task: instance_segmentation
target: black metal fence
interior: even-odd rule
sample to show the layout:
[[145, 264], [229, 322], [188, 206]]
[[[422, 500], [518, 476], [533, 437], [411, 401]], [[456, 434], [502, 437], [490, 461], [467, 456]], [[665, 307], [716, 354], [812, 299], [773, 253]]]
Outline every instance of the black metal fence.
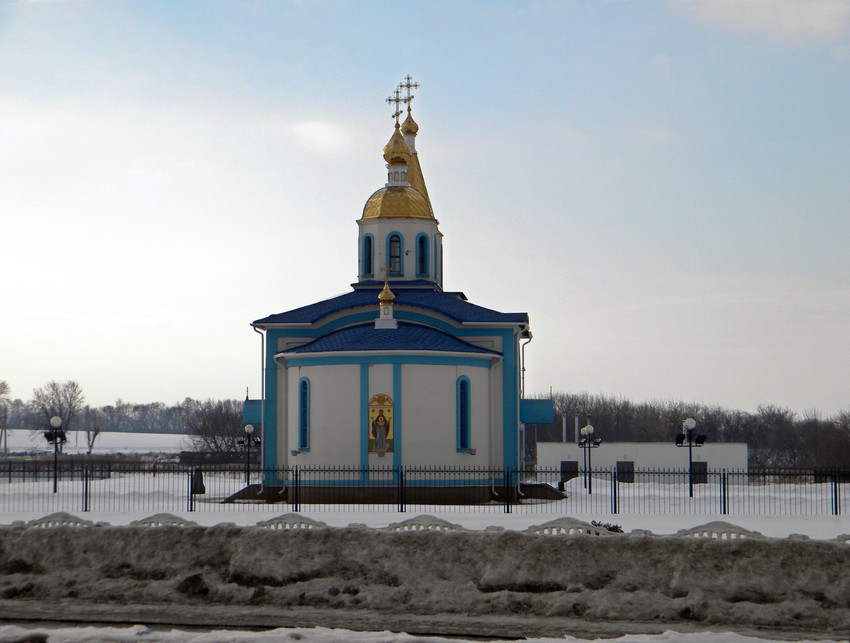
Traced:
[[618, 475], [617, 470], [595, 469], [567, 475], [556, 469], [512, 470], [508, 469], [419, 467], [380, 468], [295, 466], [276, 470], [247, 470], [240, 465], [194, 467], [162, 463], [142, 465], [61, 462], [55, 470], [52, 462], [12, 460], [0, 464], [0, 509], [3, 513], [70, 511], [118, 513], [145, 513], [199, 511], [383, 511], [393, 512], [474, 511], [548, 513], [562, 515], [589, 514], [688, 514], [805, 516], [848, 514], [850, 510], [850, 476], [846, 470], [783, 469], [740, 471], [711, 471], [690, 477], [686, 470], [640, 470]]

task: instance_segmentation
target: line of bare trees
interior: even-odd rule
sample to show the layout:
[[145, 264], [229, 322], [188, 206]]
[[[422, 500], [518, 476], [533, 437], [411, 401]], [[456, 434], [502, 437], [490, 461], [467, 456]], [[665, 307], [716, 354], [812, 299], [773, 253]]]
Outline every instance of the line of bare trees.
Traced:
[[527, 449], [533, 449], [536, 441], [560, 441], [562, 437], [562, 418], [566, 418], [568, 440], [572, 435], [574, 419], [578, 415], [580, 427], [584, 425], [586, 415], [590, 415], [598, 436], [608, 441], [653, 442], [672, 442], [681, 429], [682, 420], [690, 416], [696, 419], [699, 433], [705, 434], [709, 442], [744, 442], [748, 444], [749, 463], [750, 467], [801, 467], [850, 468], [850, 409], [833, 417], [821, 418], [814, 413], [799, 416], [789, 409], [771, 405], [760, 406], [754, 413], [695, 403], [660, 401], [635, 403], [623, 398], [558, 392], [554, 394], [555, 422], [551, 425], [537, 425], [536, 431], [530, 431]]
[[[537, 441], [558, 441], [562, 439], [562, 418], [566, 418], [569, 437], [576, 415], [582, 425], [589, 414], [598, 435], [608, 441], [662, 442], [674, 440], [685, 417], [697, 419], [699, 433], [705, 434], [709, 442], [747, 442], [750, 467], [803, 467], [850, 468], [850, 409], [833, 417], [821, 418], [813, 413], [800, 416], [788, 409], [770, 405], [761, 406], [753, 413], [702, 404], [667, 401], [635, 403], [623, 398], [559, 392], [554, 394], [555, 422], [551, 425], [538, 425], [527, 432], [526, 455], [533, 457]], [[161, 403], [135, 404], [119, 400], [113, 405], [94, 407], [87, 405], [81, 388], [76, 382], [53, 382], [34, 390], [32, 400], [11, 399], [9, 384], [0, 379], [0, 431], [5, 427], [44, 430], [53, 415], [61, 416], [65, 429], [85, 431], [89, 453], [93, 449], [95, 440], [104, 428], [127, 431], [155, 428], [177, 432], [186, 430], [195, 449], [216, 452], [238, 451], [236, 440], [242, 436], [242, 403], [237, 400], [196, 400], [189, 398], [171, 406]]]
[[244, 435], [242, 419], [242, 403], [237, 400], [196, 400], [189, 398], [172, 405], [161, 403], [135, 404], [118, 399], [115, 404], [98, 407], [87, 405], [81, 386], [76, 381], [52, 382], [34, 390], [31, 400], [11, 399], [11, 390], [7, 382], [0, 380], [0, 433], [7, 428], [41, 431], [49, 428], [50, 417], [59, 416], [66, 431], [76, 430], [85, 435], [88, 453], [92, 452], [96, 440], [104, 429], [129, 432], [149, 429], [177, 433], [186, 433], [194, 448], [203, 451], [225, 452], [238, 450], [236, 440]]

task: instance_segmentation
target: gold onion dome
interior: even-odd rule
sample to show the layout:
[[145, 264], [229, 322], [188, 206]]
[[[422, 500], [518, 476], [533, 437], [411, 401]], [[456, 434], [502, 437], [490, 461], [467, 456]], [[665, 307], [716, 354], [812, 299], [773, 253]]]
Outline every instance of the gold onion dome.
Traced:
[[380, 305], [393, 305], [395, 296], [392, 292], [389, 287], [388, 281], [385, 281], [382, 291], [379, 293], [378, 298]]
[[403, 218], [426, 219], [434, 219], [433, 215], [426, 199], [415, 189], [408, 187], [394, 187], [381, 188], [371, 195], [364, 207], [362, 220], [375, 219], [398, 219]]
[[410, 111], [408, 111], [407, 117], [401, 126], [401, 130], [402, 134], [407, 135], [415, 135], [418, 133], [419, 127], [417, 123], [414, 120]]
[[409, 146], [400, 132], [398, 123], [396, 123], [394, 132], [391, 138], [383, 150], [383, 156], [388, 165], [408, 165], [410, 161], [411, 151]]

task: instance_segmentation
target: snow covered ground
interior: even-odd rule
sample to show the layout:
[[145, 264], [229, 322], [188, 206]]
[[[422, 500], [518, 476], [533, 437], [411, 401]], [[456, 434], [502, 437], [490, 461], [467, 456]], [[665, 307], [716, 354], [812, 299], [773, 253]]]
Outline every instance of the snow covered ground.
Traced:
[[[728, 484], [728, 514], [721, 514], [720, 484], [695, 484], [693, 498], [688, 497], [687, 474], [672, 474], [652, 481], [618, 485], [618, 512], [613, 514], [611, 481], [603, 476], [593, 482], [593, 494], [587, 493], [578, 477], [566, 484], [567, 498], [555, 501], [527, 500], [511, 507], [508, 514], [500, 503], [472, 506], [407, 506], [407, 515], [423, 513], [451, 516], [465, 525], [467, 521], [526, 526], [565, 515], [602, 520], [662, 533], [671, 522], [678, 528], [689, 527], [719, 516], [757, 531], [763, 526], [768, 535], [787, 535], [796, 531], [817, 538], [828, 538], [850, 531], [842, 517], [850, 514], [850, 484], [790, 484], [780, 481], [752, 485]], [[190, 513], [189, 472], [122, 473], [116, 468], [109, 476], [95, 477], [85, 483], [78, 474], [59, 479], [57, 493], [53, 493], [53, 480], [45, 472], [36, 480], [0, 473], [0, 514], [7, 516], [36, 516], [58, 511], [112, 516], [129, 515], [137, 516], [164, 512], [176, 514], [191, 513], [200, 524], [214, 524], [223, 520], [247, 525], [291, 509], [287, 505], [258, 503], [246, 504], [221, 504], [223, 500], [246, 486], [242, 472], [220, 473], [207, 471], [204, 475], [205, 494], [193, 496]], [[339, 520], [354, 516], [351, 522], [368, 522], [373, 519], [384, 524], [399, 512], [396, 504], [372, 505], [334, 505], [318, 506], [302, 504], [298, 511], [312, 515], [332, 516], [333, 525], [346, 525]], [[837, 506], [840, 516], [832, 515]]]

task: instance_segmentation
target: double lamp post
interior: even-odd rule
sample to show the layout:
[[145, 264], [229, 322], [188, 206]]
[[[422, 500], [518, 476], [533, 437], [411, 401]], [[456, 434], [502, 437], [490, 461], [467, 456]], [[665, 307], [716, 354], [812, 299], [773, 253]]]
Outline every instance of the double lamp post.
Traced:
[[244, 447], [246, 456], [245, 475], [245, 483], [246, 487], [250, 485], [250, 455], [252, 446], [257, 446], [258, 448], [261, 444], [261, 440], [260, 436], [252, 437], [254, 429], [253, 425], [248, 424], [244, 426], [245, 438], [237, 438], [237, 444]]
[[586, 426], [580, 429], [580, 433], [583, 437], [579, 440], [578, 444], [579, 448], [583, 450], [583, 454], [585, 478], [584, 485], [587, 489], [589, 495], [592, 494], [591, 455], [591, 449], [599, 447], [602, 442], [602, 438], [592, 438], [595, 429], [590, 423], [590, 416], [586, 416]]
[[706, 439], [706, 435], [702, 434], [695, 435], [696, 421], [692, 418], [687, 418], [682, 423], [682, 433], [676, 436], [675, 447], [688, 448], [688, 463], [689, 497], [693, 498], [694, 479], [693, 466], [693, 448], [703, 447]]
[[61, 417], [57, 416], [52, 416], [49, 421], [50, 428], [43, 434], [49, 445], [53, 443], [54, 451], [53, 486], [53, 493], [57, 493], [58, 487], [58, 455], [61, 445], [67, 441], [67, 437], [65, 431], [61, 429], [63, 422]]

